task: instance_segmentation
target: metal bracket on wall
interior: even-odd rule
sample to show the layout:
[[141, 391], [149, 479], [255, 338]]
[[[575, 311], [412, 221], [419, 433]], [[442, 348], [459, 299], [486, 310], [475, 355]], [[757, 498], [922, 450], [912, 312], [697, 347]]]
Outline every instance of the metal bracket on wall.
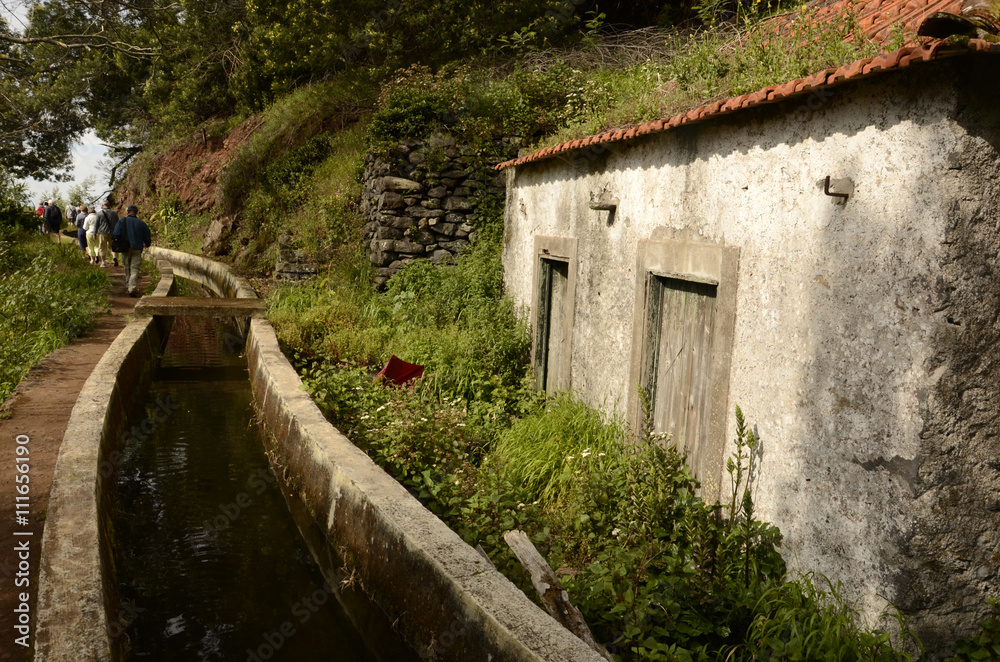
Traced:
[[619, 199], [612, 196], [609, 192], [605, 191], [597, 195], [591, 194], [589, 206], [591, 210], [608, 211], [607, 224], [609, 225], [613, 224], [617, 207], [619, 204]]
[[[844, 193], [831, 191], [831, 176], [826, 176], [824, 184], [824, 194], [831, 197], [841, 198], [846, 201], [849, 197], [851, 193]], [[842, 189], [848, 189], [849, 191], [853, 191], [853, 182], [849, 179], [843, 179], [832, 182], [835, 188]]]

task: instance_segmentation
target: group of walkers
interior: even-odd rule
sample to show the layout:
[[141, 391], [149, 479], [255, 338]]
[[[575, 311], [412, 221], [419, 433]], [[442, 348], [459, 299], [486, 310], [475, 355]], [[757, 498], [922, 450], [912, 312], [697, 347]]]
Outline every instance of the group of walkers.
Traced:
[[[143, 249], [151, 245], [151, 234], [148, 226], [137, 217], [138, 209], [136, 205], [128, 205], [125, 217], [120, 218], [109, 201], [105, 199], [100, 209], [84, 206], [66, 206], [65, 219], [76, 226], [79, 246], [87, 255], [91, 263], [106, 269], [109, 256], [115, 267], [119, 265], [118, 258], [121, 254], [122, 264], [125, 270], [126, 288], [129, 296], [139, 296], [138, 285], [139, 271]], [[42, 229], [46, 236], [54, 235], [57, 244], [64, 219], [64, 214], [53, 199], [40, 204], [35, 213], [43, 220]]]

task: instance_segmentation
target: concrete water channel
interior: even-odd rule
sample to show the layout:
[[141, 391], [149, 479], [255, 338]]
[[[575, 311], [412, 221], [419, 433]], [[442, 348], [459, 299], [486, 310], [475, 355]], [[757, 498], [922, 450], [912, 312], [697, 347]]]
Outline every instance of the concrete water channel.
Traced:
[[[162, 279], [94, 371], [76, 402], [56, 466], [42, 545], [35, 658], [40, 661], [115, 660], [399, 660], [597, 660], [601, 658], [539, 608], [324, 419], [282, 353], [252, 289], [223, 265], [189, 254], [153, 248]], [[174, 296], [179, 278], [190, 280], [220, 298], [202, 302]]]

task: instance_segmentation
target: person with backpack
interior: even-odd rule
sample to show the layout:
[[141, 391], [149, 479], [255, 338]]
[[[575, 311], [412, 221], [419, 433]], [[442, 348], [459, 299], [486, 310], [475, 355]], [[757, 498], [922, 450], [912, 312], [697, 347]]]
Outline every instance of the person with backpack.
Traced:
[[76, 215], [75, 222], [77, 229], [78, 244], [83, 252], [87, 254], [87, 242], [86, 231], [84, 227], [84, 223], [89, 211], [87, 206], [80, 206], [78, 214]]
[[106, 260], [110, 252], [113, 257], [113, 263], [116, 268], [118, 264], [117, 254], [111, 251], [111, 239], [112, 233], [119, 220], [117, 213], [112, 209], [110, 209], [110, 203], [106, 200], [101, 204], [101, 209], [97, 214], [95, 233], [98, 247], [97, 252], [100, 259], [100, 267], [106, 267]]
[[112, 249], [122, 253], [123, 264], [125, 269], [126, 289], [129, 296], [134, 297], [140, 296], [138, 289], [139, 272], [143, 250], [151, 245], [151, 233], [149, 227], [136, 216], [138, 209], [136, 205], [130, 204], [127, 208], [127, 216], [119, 220], [112, 233], [113, 243]]
[[45, 226], [45, 233], [47, 237], [51, 234], [54, 235], [56, 243], [60, 243], [59, 234], [63, 220], [62, 214], [60, 210], [53, 200], [49, 200], [47, 205], [43, 213], [43, 217]]

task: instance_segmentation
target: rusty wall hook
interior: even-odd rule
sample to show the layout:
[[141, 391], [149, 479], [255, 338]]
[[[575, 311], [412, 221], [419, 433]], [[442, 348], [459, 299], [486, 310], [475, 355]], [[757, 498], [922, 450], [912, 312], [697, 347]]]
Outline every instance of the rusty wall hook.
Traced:
[[824, 186], [824, 191], [825, 195], [832, 197], [836, 197], [845, 199], [845, 200], [849, 198], [849, 194], [843, 193], [839, 193], [831, 192], [830, 189], [831, 177], [826, 175]]

